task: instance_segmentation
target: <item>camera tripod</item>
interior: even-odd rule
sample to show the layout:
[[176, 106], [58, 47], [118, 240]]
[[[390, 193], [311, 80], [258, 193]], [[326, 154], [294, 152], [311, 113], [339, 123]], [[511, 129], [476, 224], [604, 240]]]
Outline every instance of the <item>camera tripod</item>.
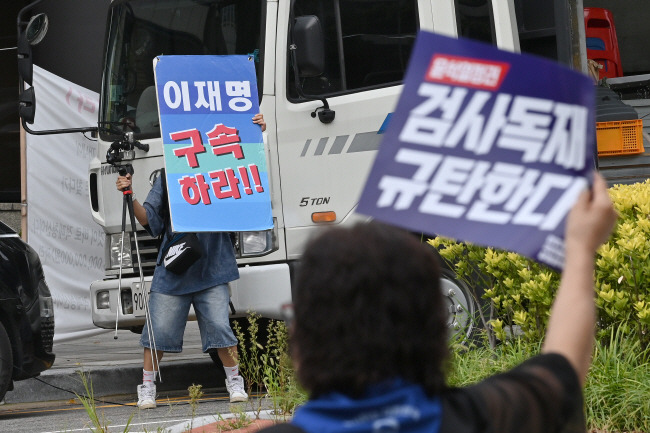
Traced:
[[[155, 366], [159, 365], [154, 360], [154, 356], [157, 362], [158, 357], [149, 307], [149, 297], [145, 284], [139, 247], [133, 201], [133, 193], [131, 189], [122, 190], [123, 198], [121, 229], [121, 236], [119, 260], [118, 293], [115, 332], [114, 339], [118, 338], [117, 334], [119, 317], [119, 313], [122, 309], [121, 293], [122, 283], [123, 260], [126, 231], [126, 215], [128, 210], [130, 219], [131, 229], [135, 245], [137, 262], [140, 281], [140, 286], [142, 290], [147, 329], [151, 346], [152, 364]], [[131, 164], [118, 165], [118, 172], [120, 176], [133, 175], [134, 171]], [[163, 381], [158, 367], [157, 372], [159, 380]]]
[[[145, 285], [138, 239], [137, 234], [136, 220], [134, 210], [132, 188], [122, 190], [123, 197], [122, 206], [121, 235], [119, 259], [118, 291], [114, 339], [118, 338], [117, 333], [119, 322], [119, 315], [122, 308], [122, 282], [123, 264], [126, 230], [126, 215], [128, 210], [130, 219], [131, 229], [136, 250], [136, 256], [140, 282], [140, 286], [142, 290], [147, 329], [151, 346], [152, 365], [157, 366], [158, 357], [149, 306], [149, 295]], [[133, 139], [133, 133], [129, 132], [124, 134], [123, 138], [111, 144], [106, 156], [107, 162], [117, 168], [119, 176], [133, 175], [134, 171], [133, 167], [130, 163], [122, 164], [124, 152], [133, 151], [134, 146], [145, 151], [149, 151], [149, 146], [138, 142]], [[159, 380], [162, 382], [160, 367], [157, 370]], [[154, 356], [156, 360], [154, 363]]]

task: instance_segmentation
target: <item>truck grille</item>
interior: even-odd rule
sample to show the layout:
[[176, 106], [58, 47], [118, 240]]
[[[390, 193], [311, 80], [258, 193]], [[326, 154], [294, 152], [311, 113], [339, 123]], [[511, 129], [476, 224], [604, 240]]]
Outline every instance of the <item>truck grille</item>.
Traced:
[[[157, 260], [159, 241], [158, 237], [153, 237], [143, 230], [137, 232], [137, 236], [138, 244], [143, 271], [144, 275], [153, 275]], [[137, 267], [137, 254], [134, 236], [131, 236], [131, 243], [132, 259], [134, 267], [132, 272], [139, 274]]]
[[[141, 263], [144, 277], [153, 275], [157, 260], [159, 241], [158, 237], [153, 237], [143, 230], [137, 232], [137, 237]], [[137, 252], [134, 237], [131, 233], [130, 236], [130, 244], [133, 267], [124, 267], [122, 270], [122, 277], [130, 277], [139, 276], [139, 272], [137, 264]], [[107, 269], [106, 274], [117, 277], [119, 274], [119, 269]]]

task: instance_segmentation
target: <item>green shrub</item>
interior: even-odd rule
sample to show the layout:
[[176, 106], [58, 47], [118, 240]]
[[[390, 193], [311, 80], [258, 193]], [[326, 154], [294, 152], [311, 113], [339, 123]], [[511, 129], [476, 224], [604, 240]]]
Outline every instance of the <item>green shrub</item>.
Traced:
[[439, 250], [441, 256], [454, 270], [458, 278], [463, 279], [478, 295], [478, 287], [484, 288], [482, 297], [489, 306], [484, 309], [483, 324], [492, 347], [494, 346], [494, 337], [504, 341], [507, 334], [522, 333], [528, 341], [537, 341], [542, 337], [547, 323], [551, 304], [558, 286], [559, 277], [556, 272], [534, 261], [517, 254], [455, 241], [440, 237], [428, 241], [433, 246]]
[[599, 311], [599, 336], [607, 338], [612, 329], [618, 329], [625, 334], [635, 333], [644, 348], [650, 341], [650, 288], [648, 284], [650, 280], [650, 180], [632, 185], [616, 185], [610, 189], [610, 195], [620, 216], [619, 223], [610, 241], [599, 250], [596, 266], [597, 295], [597, 304]]
[[[256, 392], [265, 393], [270, 400], [274, 414], [279, 420], [291, 416], [298, 405], [304, 403], [307, 398], [306, 394], [297, 383], [293, 366], [288, 351], [288, 335], [287, 328], [284, 322], [275, 320], [261, 320], [259, 314], [249, 313], [246, 318], [247, 329], [243, 330], [239, 322], [233, 323], [233, 330], [238, 339], [239, 365], [240, 371], [246, 382], [248, 392], [251, 396]], [[251, 398], [252, 409], [259, 415], [262, 408], [262, 399], [257, 400], [256, 408]], [[259, 326], [267, 321], [266, 327]]]
[[274, 413], [279, 417], [286, 421], [287, 417], [293, 415], [296, 408], [307, 400], [307, 396], [304, 390], [298, 384], [294, 368], [288, 351], [288, 331], [284, 322], [276, 321], [271, 321], [268, 326], [268, 334], [266, 352], [263, 356], [264, 374], [264, 385], [271, 400]]
[[[633, 185], [616, 185], [609, 190], [616, 209], [620, 215], [619, 222], [609, 242], [599, 249], [596, 262], [596, 303], [599, 311], [598, 338], [607, 338], [613, 328], [625, 334], [634, 334], [643, 346], [650, 343], [650, 258], [650, 180]], [[517, 254], [436, 237], [427, 242], [438, 249], [443, 258], [470, 287], [484, 287], [482, 298], [488, 305], [483, 310], [489, 312], [484, 319], [487, 336], [504, 340], [508, 332], [521, 332], [526, 340], [533, 342], [541, 339], [545, 332], [551, 305], [558, 287], [560, 278], [558, 273], [534, 261]]]

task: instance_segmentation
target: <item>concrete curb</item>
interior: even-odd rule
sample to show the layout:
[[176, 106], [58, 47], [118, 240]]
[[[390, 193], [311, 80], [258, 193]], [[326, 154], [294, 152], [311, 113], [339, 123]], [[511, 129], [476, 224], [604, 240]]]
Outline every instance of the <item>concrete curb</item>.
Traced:
[[[39, 377], [20, 381], [14, 383], [14, 390], [7, 393], [5, 399], [7, 404], [75, 399], [75, 393], [82, 395], [86, 394], [80, 375], [80, 370], [89, 375], [95, 398], [123, 394], [136, 394], [136, 386], [142, 383], [142, 363], [123, 363], [115, 366], [97, 366], [53, 369], [43, 372]], [[222, 368], [217, 368], [210, 359], [204, 360], [185, 360], [161, 362], [161, 373], [163, 381], [157, 384], [157, 392], [161, 393], [186, 390], [191, 384], [200, 384], [205, 388], [225, 388], [225, 374]]]
[[[221, 420], [228, 420], [239, 416], [241, 414], [227, 413], [216, 415], [212, 415], [195, 418], [192, 422], [192, 426], [196, 429], [215, 423], [217, 423]], [[163, 430], [163, 433], [180, 433], [187, 432], [188, 428], [188, 422], [183, 422], [167, 428]], [[277, 419], [272, 410], [264, 410], [259, 412], [259, 419], [264, 420], [273, 420]], [[244, 412], [249, 419], [254, 420], [258, 415], [256, 412], [247, 411], [249, 412]]]

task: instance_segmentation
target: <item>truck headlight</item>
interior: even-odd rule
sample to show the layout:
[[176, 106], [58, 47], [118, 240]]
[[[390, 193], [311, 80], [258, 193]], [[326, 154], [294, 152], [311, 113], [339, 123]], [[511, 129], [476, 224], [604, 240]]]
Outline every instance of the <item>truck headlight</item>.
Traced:
[[132, 267], [132, 262], [130, 240], [130, 234], [125, 234], [124, 239], [126, 244], [126, 248], [122, 249], [122, 243], [121, 241], [122, 237], [121, 233], [119, 234], [114, 234], [110, 236], [110, 242], [109, 246], [110, 250], [110, 268], [114, 269], [118, 269], [120, 266], [120, 252], [122, 252], [122, 267]]
[[262, 231], [242, 232], [238, 233], [240, 237], [239, 242], [241, 257], [262, 255], [272, 250], [273, 246], [273, 241], [272, 230]]
[[99, 309], [109, 309], [110, 307], [110, 300], [109, 291], [105, 290], [100, 291], [96, 292], [96, 308]]

